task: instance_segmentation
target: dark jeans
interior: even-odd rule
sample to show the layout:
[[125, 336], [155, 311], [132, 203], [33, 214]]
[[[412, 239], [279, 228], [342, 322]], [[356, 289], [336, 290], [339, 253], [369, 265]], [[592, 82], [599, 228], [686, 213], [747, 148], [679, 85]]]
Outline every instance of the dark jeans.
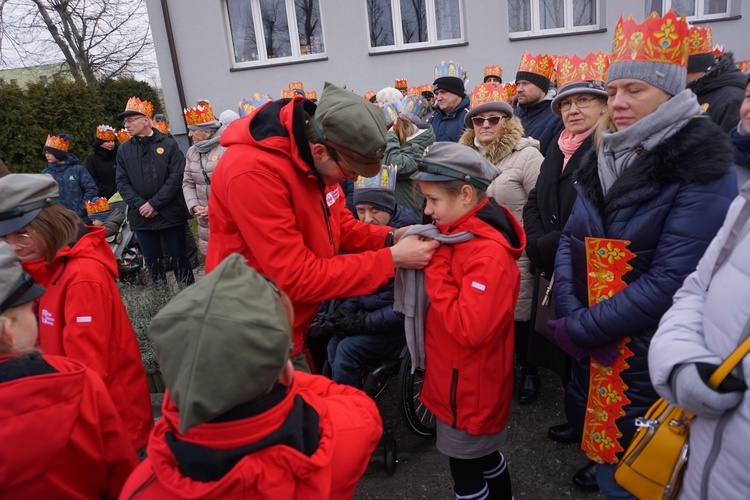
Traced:
[[363, 366], [382, 359], [394, 352], [401, 349], [405, 343], [405, 336], [387, 335], [383, 336], [375, 335], [360, 335], [343, 337], [335, 334], [329, 342], [327, 351], [332, 373], [332, 378], [335, 382], [361, 388], [362, 384], [360, 373]]
[[179, 226], [158, 230], [136, 230], [135, 232], [148, 270], [154, 283], [158, 283], [166, 278], [165, 269], [162, 259], [162, 251], [161, 242], [163, 238], [172, 258], [172, 267], [175, 272], [175, 277], [178, 282], [184, 284], [192, 284], [195, 280], [185, 246], [184, 228]]

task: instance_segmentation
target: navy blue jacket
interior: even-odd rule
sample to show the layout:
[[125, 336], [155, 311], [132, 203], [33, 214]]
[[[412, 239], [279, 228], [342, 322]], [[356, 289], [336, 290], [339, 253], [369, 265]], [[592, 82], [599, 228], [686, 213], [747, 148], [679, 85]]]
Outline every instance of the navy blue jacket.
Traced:
[[514, 110], [515, 116], [519, 117], [522, 123], [526, 136], [536, 139], [540, 142], [540, 150], [546, 157], [549, 146], [558, 136], [565, 126], [561, 118], [554, 114], [550, 106], [551, 100], [543, 100], [538, 103], [528, 106], [520, 106]]
[[53, 177], [59, 186], [59, 193], [60, 203], [76, 213], [83, 218], [87, 217], [85, 202], [89, 201], [98, 196], [98, 190], [94, 180], [86, 169], [80, 164], [78, 159], [75, 155], [69, 154], [67, 160], [63, 163], [49, 163], [48, 166], [42, 173], [47, 174]]
[[457, 142], [463, 133], [465, 128], [464, 120], [468, 111], [470, 100], [468, 96], [465, 95], [458, 105], [450, 114], [446, 114], [436, 106], [434, 106], [434, 112], [428, 123], [432, 126], [435, 135], [435, 141]]
[[[662, 316], [672, 304], [672, 297], [692, 271], [722, 224], [729, 205], [738, 192], [736, 177], [731, 167], [733, 154], [728, 136], [705, 116], [691, 119], [678, 133], [646, 152], [624, 171], [605, 196], [600, 183], [595, 152], [591, 151], [576, 173], [578, 197], [562, 234], [555, 262], [555, 305], [557, 317], [566, 318], [565, 325], [572, 341], [581, 347], [609, 344], [628, 336], [632, 339], [628, 346], [635, 354], [627, 360], [630, 367], [621, 373], [628, 390], [624, 393], [632, 403], [625, 407], [626, 415], [616, 422], [623, 435], [619, 443], [626, 447], [635, 430], [634, 419], [643, 414], [658, 397], [650, 382], [647, 361], [648, 346]], [[629, 286], [609, 299], [588, 308], [585, 237], [604, 237], [631, 241], [628, 249], [637, 256], [628, 262], [633, 268], [622, 278]]]
[[[340, 308], [354, 311], [358, 314], [368, 313], [365, 319], [365, 335], [404, 335], [404, 314], [393, 311], [394, 295], [394, 282], [392, 278], [388, 283], [380, 286], [374, 293], [350, 298], [341, 303]], [[392, 227], [397, 228], [419, 223], [416, 215], [410, 209], [397, 205], [396, 210], [389, 223]]]

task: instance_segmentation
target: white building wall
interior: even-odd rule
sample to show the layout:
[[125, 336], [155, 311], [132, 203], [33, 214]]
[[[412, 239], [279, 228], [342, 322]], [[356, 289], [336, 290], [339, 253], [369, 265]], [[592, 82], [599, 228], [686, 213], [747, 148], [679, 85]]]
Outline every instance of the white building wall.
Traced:
[[[392, 86], [395, 78], [406, 78], [410, 86], [433, 82], [433, 68], [442, 60], [456, 60], [467, 70], [469, 81], [467, 92], [482, 80], [484, 65], [499, 64], [504, 70], [504, 81], [513, 80], [522, 52], [584, 55], [591, 50], [610, 50], [614, 29], [620, 15], [630, 13], [640, 22], [644, 17], [644, 0], [601, 0], [602, 32], [510, 41], [509, 36], [507, 2], [499, 0], [463, 0], [467, 45], [373, 55], [368, 54], [369, 38], [365, 0], [320, 0], [320, 5], [327, 59], [323, 60], [232, 71], [232, 57], [228, 24], [224, 0], [147, 0], [148, 9], [168, 114], [174, 134], [185, 134], [161, 5], [162, 1], [168, 2], [186, 101], [190, 107], [199, 99], [209, 99], [217, 115], [224, 109], [236, 109], [239, 100], [256, 92], [269, 93], [275, 100], [290, 81], [303, 81], [306, 90], [316, 90], [319, 96], [325, 81], [346, 86], [361, 95], [366, 91]], [[715, 41], [734, 51], [736, 60], [750, 59], [750, 16], [738, 19], [711, 22]], [[740, 14], [750, 14], [735, 0]]]

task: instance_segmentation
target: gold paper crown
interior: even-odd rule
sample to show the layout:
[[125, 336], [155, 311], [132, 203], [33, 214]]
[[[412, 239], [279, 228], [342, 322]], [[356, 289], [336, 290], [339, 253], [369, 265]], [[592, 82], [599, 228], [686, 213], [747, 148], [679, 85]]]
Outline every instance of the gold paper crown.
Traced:
[[434, 68], [434, 75], [435, 79], [442, 77], [447, 77], [447, 76], [460, 78], [462, 81], [466, 81], [467, 77], [466, 71], [461, 67], [459, 63], [452, 61], [442, 61]]
[[110, 207], [107, 199], [103, 197], [99, 197], [94, 199], [94, 201], [86, 201], [85, 204], [87, 215], [95, 214], [109, 211]]
[[591, 52], [582, 60], [576, 53], [572, 56], [567, 55], [556, 57], [556, 75], [559, 88], [570, 83], [588, 81], [605, 81], [610, 61], [610, 54], [599, 51], [598, 53]]
[[317, 100], [317, 92], [314, 90], [310, 91], [305, 92], [305, 96], [307, 99], [316, 100]]
[[490, 83], [482, 83], [475, 86], [470, 96], [470, 106], [472, 109], [479, 105], [492, 102], [504, 102], [509, 103], [515, 94], [516, 87], [515, 84], [500, 84], [498, 87]]
[[377, 95], [376, 94], [374, 91], [370, 90], [364, 94], [364, 99], [368, 101]]
[[421, 85], [419, 88], [420, 93], [425, 92], [434, 92], [434, 89], [432, 84], [428, 83], [428, 84]]
[[484, 71], [484, 77], [491, 76], [495, 76], [499, 78], [502, 78], [502, 68], [498, 65], [488, 65], [490, 66], [485, 66]]
[[723, 44], [718, 44], [713, 46], [713, 54], [716, 59], [725, 53], [725, 48]]
[[293, 91], [298, 90], [304, 92], [304, 87], [302, 82], [300, 81], [293, 81], [295, 82], [290, 82], [288, 85], [289, 90]]
[[396, 78], [394, 87], [399, 90], [403, 89], [407, 89], [407, 80], [405, 79], [397, 79]]
[[67, 152], [69, 148], [70, 142], [57, 135], [48, 135], [45, 143], [45, 147], [53, 148], [65, 152]]
[[287, 89], [282, 89], [280, 94], [280, 98], [283, 99], [288, 98], [292, 98], [296, 95], [294, 91], [295, 90]]
[[166, 135], [169, 131], [169, 125], [167, 122], [161, 121], [152, 121], [152, 127], [156, 129], [162, 133]]
[[690, 56], [711, 53], [713, 52], [713, 46], [712, 31], [710, 26], [706, 25], [705, 27], [693, 26], [690, 27], [688, 37], [688, 55]]
[[522, 56], [519, 66], [518, 72], [526, 72], [539, 75], [551, 81], [554, 70], [554, 60], [552, 56], [545, 54], [539, 54], [535, 56], [529, 52], [525, 52]]
[[359, 176], [357, 180], [354, 183], [354, 189], [384, 189], [395, 190], [396, 183], [397, 179], [396, 175], [397, 171], [397, 166], [391, 164], [389, 165], [381, 165], [381, 169], [379, 173], [372, 177], [365, 177]]
[[272, 100], [268, 94], [262, 94], [255, 92], [251, 99], [243, 99], [239, 101], [238, 108], [238, 114], [242, 117], [246, 116], [250, 114], [265, 103]]
[[737, 62], [737, 66], [740, 70], [741, 71], [746, 74], [750, 74], [750, 60], [745, 60]]
[[196, 107], [185, 109], [184, 114], [186, 119], [187, 125], [198, 125], [215, 122], [215, 116], [209, 102], [205, 100], [197, 101]]
[[645, 61], [686, 66], [688, 57], [688, 35], [689, 29], [684, 16], [678, 18], [671, 8], [662, 18], [655, 11], [642, 23], [636, 23], [630, 14], [627, 19], [620, 18], [616, 27], [611, 60], [611, 65], [620, 62]]
[[409, 86], [406, 92], [406, 96], [414, 96], [421, 95], [420, 88], [421, 87], [415, 86]]
[[123, 143], [129, 140], [131, 137], [129, 133], [126, 129], [123, 128], [116, 132], [116, 137], [119, 143]]
[[95, 135], [97, 139], [101, 140], [106, 142], [115, 140], [115, 130], [111, 127], [107, 125], [99, 125], [96, 130]]
[[139, 113], [144, 115], [150, 118], [153, 116], [153, 105], [148, 101], [141, 101], [141, 99], [137, 97], [133, 96], [127, 102], [125, 112], [131, 111]]

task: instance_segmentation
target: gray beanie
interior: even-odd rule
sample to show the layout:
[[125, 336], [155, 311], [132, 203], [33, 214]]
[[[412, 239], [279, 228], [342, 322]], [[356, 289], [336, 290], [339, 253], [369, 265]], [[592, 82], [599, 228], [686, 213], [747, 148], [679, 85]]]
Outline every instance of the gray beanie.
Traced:
[[395, 213], [396, 207], [395, 193], [391, 189], [377, 188], [354, 188], [353, 199], [355, 206], [361, 204], [369, 204], [381, 209], [391, 214]]
[[619, 61], [612, 63], [608, 70], [606, 80], [607, 85], [614, 80], [623, 78], [638, 79], [650, 84], [663, 90], [671, 96], [678, 94], [686, 88], [687, 72], [687, 67], [680, 65], [667, 63], [647, 61]]
[[209, 274], [173, 298], [152, 320], [148, 329], [148, 335], [155, 345], [162, 372], [171, 397], [179, 411], [181, 434], [196, 425], [208, 422], [240, 404], [254, 400], [264, 394], [278, 379], [288, 360], [291, 344], [291, 334], [287, 317], [276, 287], [248, 265], [244, 257], [238, 254], [231, 254]]

